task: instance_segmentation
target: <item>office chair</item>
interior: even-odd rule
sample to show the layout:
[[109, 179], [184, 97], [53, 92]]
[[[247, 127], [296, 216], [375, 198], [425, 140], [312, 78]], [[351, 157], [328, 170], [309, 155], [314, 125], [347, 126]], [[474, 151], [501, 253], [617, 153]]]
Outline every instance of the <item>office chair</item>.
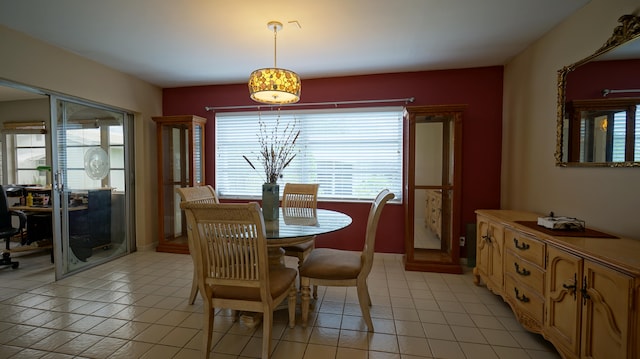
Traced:
[[[18, 268], [19, 262], [11, 260], [10, 253], [10, 245], [11, 237], [21, 232], [25, 228], [26, 220], [26, 216], [24, 212], [16, 210], [10, 210], [8, 204], [7, 195], [2, 185], [0, 185], [0, 238], [4, 238], [6, 245], [6, 251], [3, 252], [0, 261], [0, 266], [10, 266], [14, 269]], [[19, 227], [17, 228], [13, 227], [12, 220], [12, 216], [17, 216], [19, 219]]]

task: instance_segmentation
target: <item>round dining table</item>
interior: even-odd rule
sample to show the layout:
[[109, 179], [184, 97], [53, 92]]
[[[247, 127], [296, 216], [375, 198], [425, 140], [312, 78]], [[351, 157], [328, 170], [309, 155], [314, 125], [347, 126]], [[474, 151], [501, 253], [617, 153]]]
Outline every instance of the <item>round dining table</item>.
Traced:
[[284, 246], [299, 243], [297, 238], [311, 236], [333, 232], [344, 228], [350, 225], [352, 221], [351, 217], [344, 213], [332, 210], [324, 209], [316, 209], [313, 216], [296, 216], [286, 215], [281, 211], [278, 220], [265, 220], [265, 226], [268, 246]]
[[309, 216], [295, 216], [287, 215], [280, 208], [279, 218], [276, 220], [265, 220], [265, 226], [269, 256], [269, 261], [271, 265], [284, 265], [284, 251], [282, 247], [301, 243], [314, 240], [316, 235], [324, 234], [334, 232], [349, 226], [352, 222], [351, 217], [344, 213], [337, 211], [325, 209], [316, 209], [314, 214]]

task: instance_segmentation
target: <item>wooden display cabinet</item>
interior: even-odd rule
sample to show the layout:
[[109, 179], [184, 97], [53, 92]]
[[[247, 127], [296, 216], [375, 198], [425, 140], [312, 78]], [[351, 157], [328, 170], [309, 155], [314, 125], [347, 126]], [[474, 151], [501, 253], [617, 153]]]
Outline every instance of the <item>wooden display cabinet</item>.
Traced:
[[184, 213], [180, 208], [180, 198], [176, 191], [177, 188], [203, 185], [205, 181], [204, 162], [205, 158], [204, 145], [205, 141], [204, 130], [206, 119], [201, 117], [191, 115], [175, 116], [152, 117], [157, 125], [157, 153], [158, 183], [158, 242], [157, 251], [189, 254]]
[[405, 227], [405, 249], [404, 264], [407, 271], [428, 271], [448, 273], [463, 273], [460, 261], [461, 200], [462, 130], [462, 116], [465, 106], [460, 104], [451, 106], [408, 106], [405, 112], [405, 136], [406, 140], [404, 162], [405, 175], [404, 192]]

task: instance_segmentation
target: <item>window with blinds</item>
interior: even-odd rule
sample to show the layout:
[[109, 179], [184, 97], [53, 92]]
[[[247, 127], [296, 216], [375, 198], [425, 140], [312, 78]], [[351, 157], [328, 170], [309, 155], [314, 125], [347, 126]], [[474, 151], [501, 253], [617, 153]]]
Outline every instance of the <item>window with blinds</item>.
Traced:
[[[619, 112], [614, 114], [612, 157], [612, 161], [617, 162], [625, 161], [626, 131], [627, 124], [625, 112]], [[635, 144], [634, 149], [633, 161], [640, 161], [640, 110], [636, 108], [634, 122], [635, 122], [634, 127], [635, 131], [633, 135], [634, 139], [633, 143]]]
[[[262, 158], [260, 154], [259, 127], [260, 121], [268, 128], [275, 128], [277, 121], [280, 128], [293, 124], [300, 132], [294, 151], [295, 157], [283, 172], [283, 176], [278, 182], [282, 191], [285, 183], [320, 183], [318, 197], [323, 200], [372, 200], [380, 190], [387, 188], [396, 194], [396, 200], [401, 202], [402, 184], [402, 157], [403, 107], [384, 107], [383, 108], [314, 110], [281, 110], [234, 113], [217, 113], [215, 120], [215, 186], [220, 196], [228, 198], [258, 198], [261, 194], [261, 186], [266, 180]], [[247, 157], [255, 167], [255, 171], [243, 157]]]

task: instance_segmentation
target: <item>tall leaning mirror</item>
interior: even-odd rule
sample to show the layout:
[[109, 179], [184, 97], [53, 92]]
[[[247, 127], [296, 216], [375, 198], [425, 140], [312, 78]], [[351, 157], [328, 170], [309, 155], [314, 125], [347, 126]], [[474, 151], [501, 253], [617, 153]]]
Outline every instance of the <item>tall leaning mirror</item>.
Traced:
[[615, 28], [612, 35], [602, 47], [586, 58], [565, 67], [558, 71], [558, 100], [557, 141], [555, 157], [557, 166], [565, 166], [633, 167], [640, 166], [640, 17], [633, 15], [624, 15], [619, 18], [619, 25]]

